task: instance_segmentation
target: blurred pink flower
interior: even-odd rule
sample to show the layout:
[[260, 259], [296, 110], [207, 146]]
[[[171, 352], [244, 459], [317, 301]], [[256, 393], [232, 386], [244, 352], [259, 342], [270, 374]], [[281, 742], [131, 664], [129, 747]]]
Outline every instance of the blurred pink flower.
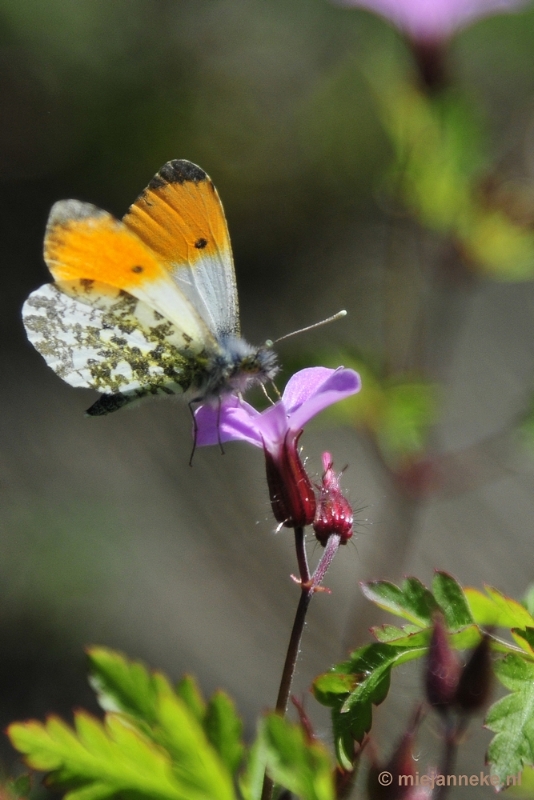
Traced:
[[381, 15], [398, 27], [413, 40], [435, 42], [446, 39], [457, 30], [477, 19], [495, 13], [511, 12], [526, 4], [527, 0], [337, 0], [345, 5], [362, 7]]

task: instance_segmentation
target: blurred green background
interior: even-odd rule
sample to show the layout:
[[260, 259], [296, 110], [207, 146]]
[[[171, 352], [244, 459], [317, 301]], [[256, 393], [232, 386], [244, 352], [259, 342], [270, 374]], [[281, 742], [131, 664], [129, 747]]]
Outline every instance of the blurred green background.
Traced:
[[[120, 216], [163, 163], [174, 157], [199, 163], [215, 181], [227, 214], [235, 256], [244, 336], [257, 344], [347, 308], [348, 319], [279, 346], [285, 367], [319, 363], [360, 365], [370, 388], [353, 416], [313, 425], [303, 438], [311, 474], [319, 477], [322, 449], [332, 451], [337, 467], [350, 464], [343, 480], [357, 511], [357, 542], [341, 552], [327, 581], [334, 594], [318, 597], [312, 609], [298, 675], [298, 690], [364, 638], [371, 618], [358, 590], [358, 579], [398, 578], [407, 570], [428, 581], [433, 566], [451, 570], [462, 582], [489, 582], [519, 596], [532, 578], [533, 468], [514, 431], [530, 406], [534, 371], [534, 295], [529, 243], [517, 283], [490, 269], [436, 267], [459, 259], [446, 224], [421, 212], [414, 195], [401, 203], [391, 193], [399, 151], [379, 87], [395, 88], [390, 76], [416, 86], [415, 67], [399, 35], [371, 13], [309, 0], [0, 0], [1, 359], [0, 486], [0, 723], [53, 711], [67, 715], [74, 704], [95, 708], [84, 678], [83, 645], [95, 642], [121, 648], [178, 677], [184, 670], [196, 672], [206, 693], [221, 685], [234, 694], [251, 730], [255, 714], [273, 702], [296, 600], [290, 533], [273, 533], [260, 453], [240, 445], [197, 452], [193, 470], [188, 467], [191, 439], [188, 409], [177, 403], [154, 403], [102, 419], [83, 418], [95, 395], [62, 384], [26, 341], [19, 310], [28, 293], [49, 279], [40, 253], [49, 205], [69, 196], [90, 201]], [[491, 208], [504, 207], [529, 238], [534, 206], [534, 8], [523, 13], [487, 19], [460, 33], [450, 45], [449, 71], [461, 103], [478, 132], [470, 165]], [[432, 411], [413, 385], [422, 380], [438, 385], [439, 410]], [[384, 725], [395, 736], [412, 677], [402, 673], [406, 688]], [[471, 144], [469, 126], [460, 128], [460, 163]], [[438, 420], [428, 440], [420, 437], [433, 417]], [[397, 388], [415, 370], [407, 391]], [[432, 202], [433, 178], [424, 197]]]

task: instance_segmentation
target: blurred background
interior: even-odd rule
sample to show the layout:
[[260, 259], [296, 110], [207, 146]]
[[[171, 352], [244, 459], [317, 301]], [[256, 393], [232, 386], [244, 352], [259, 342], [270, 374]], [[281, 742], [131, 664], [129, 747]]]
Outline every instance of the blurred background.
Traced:
[[[221, 686], [235, 697], [251, 736], [258, 713], [274, 703], [298, 593], [289, 575], [296, 571], [291, 531], [276, 532], [270, 511], [261, 452], [241, 444], [198, 451], [190, 469], [191, 427], [188, 408], [176, 402], [154, 402], [102, 418], [83, 417], [96, 394], [70, 388], [52, 373], [26, 340], [19, 310], [28, 293], [50, 279], [41, 256], [44, 226], [53, 201], [73, 197], [94, 203], [120, 216], [166, 160], [186, 157], [209, 172], [224, 202], [234, 249], [244, 336], [257, 344], [347, 308], [347, 319], [279, 345], [283, 384], [296, 367], [320, 364], [353, 366], [361, 371], [365, 386], [359, 398], [310, 424], [302, 440], [310, 474], [319, 480], [322, 450], [331, 451], [356, 512], [355, 538], [339, 554], [326, 580], [333, 594], [318, 596], [311, 607], [295, 689], [304, 694], [313, 677], [369, 638], [368, 626], [382, 619], [360, 594], [358, 581], [414, 574], [428, 584], [434, 568], [448, 570], [465, 585], [491, 584], [520, 598], [533, 578], [534, 469], [531, 415], [534, 369], [534, 8], [479, 20], [446, 42], [434, 42], [430, 57], [369, 11], [312, 0], [52, 0], [0, 0], [0, 190], [2, 414], [0, 420], [0, 724], [53, 712], [69, 717], [72, 707], [97, 708], [85, 680], [84, 646], [95, 643], [112, 646], [178, 677], [193, 671], [206, 694]], [[397, 693], [376, 712], [380, 745], [385, 748], [402, 732], [419, 679], [417, 667], [402, 667], [395, 678]], [[462, 753], [480, 768], [488, 738], [474, 733]], [[323, 734], [327, 729], [327, 714], [307, 695], [306, 706]], [[17, 760], [4, 738], [1, 749], [6, 766]]]

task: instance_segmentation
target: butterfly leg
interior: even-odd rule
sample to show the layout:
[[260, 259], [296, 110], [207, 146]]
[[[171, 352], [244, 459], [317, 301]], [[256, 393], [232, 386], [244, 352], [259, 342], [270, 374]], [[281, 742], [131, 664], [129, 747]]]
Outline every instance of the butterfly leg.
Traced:
[[194, 404], [199, 401], [193, 399], [187, 403], [192, 418], [193, 426], [193, 445], [190, 456], [189, 462], [189, 466], [192, 467], [193, 465], [193, 458], [196, 451], [197, 445], [198, 426], [195, 415]]

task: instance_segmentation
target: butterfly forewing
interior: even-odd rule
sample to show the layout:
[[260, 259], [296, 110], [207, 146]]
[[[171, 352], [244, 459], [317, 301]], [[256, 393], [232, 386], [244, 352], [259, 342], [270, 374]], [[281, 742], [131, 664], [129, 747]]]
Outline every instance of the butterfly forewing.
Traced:
[[108, 213], [97, 208], [91, 204], [73, 200], [57, 202], [53, 207], [49, 219], [45, 238], [44, 255], [47, 264], [56, 281], [93, 280], [125, 291], [150, 306], [175, 324], [184, 333], [184, 345], [199, 351], [207, 344], [216, 343], [202, 319], [152, 251], [125, 225]]
[[181, 160], [167, 162], [124, 216], [123, 222], [148, 247], [153, 251], [218, 340], [230, 335], [239, 335], [239, 322], [238, 303], [232, 253], [224, 211], [215, 187], [204, 171], [190, 162]]
[[47, 284], [30, 295], [23, 308], [23, 317], [30, 341], [43, 356], [51, 368], [63, 379], [73, 386], [92, 388], [115, 397], [114, 408], [127, 402], [149, 394], [181, 394], [189, 388], [194, 379], [191, 372], [193, 361], [184, 357], [180, 344], [182, 335], [173, 324], [156, 311], [128, 293], [93, 281], [82, 280], [55, 284]]

